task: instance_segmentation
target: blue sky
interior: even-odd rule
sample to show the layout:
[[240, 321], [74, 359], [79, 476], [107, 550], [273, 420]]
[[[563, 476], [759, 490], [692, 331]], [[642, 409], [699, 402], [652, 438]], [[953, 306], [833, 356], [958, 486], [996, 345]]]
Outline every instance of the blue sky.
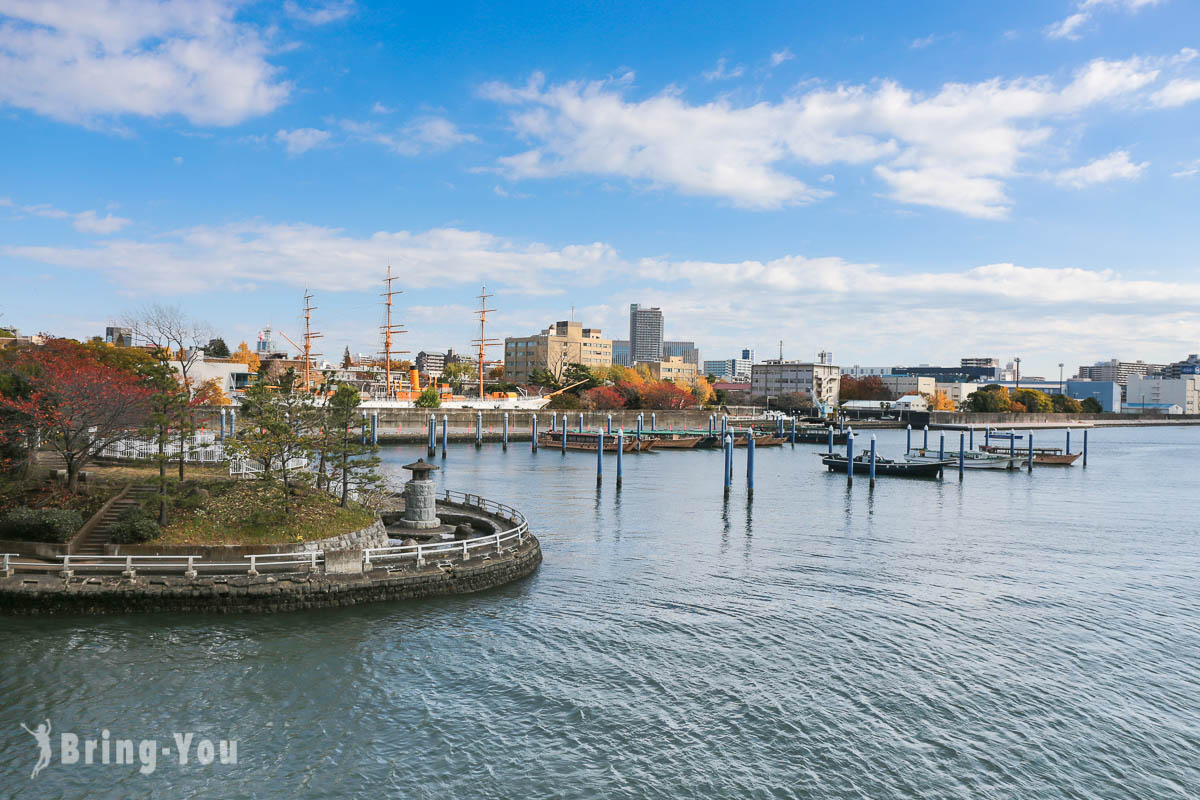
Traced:
[[404, 291], [397, 308], [408, 349], [466, 348], [473, 333], [471, 309], [482, 282], [495, 294], [494, 334], [525, 335], [569, 315], [623, 338], [631, 301], [663, 306], [670, 338], [696, 339], [705, 358], [730, 357], [743, 346], [803, 359], [829, 348], [843, 364], [955, 363], [963, 355], [1021, 356], [1030, 374], [1110, 357], [1174, 360], [1200, 349], [1197, 199], [1200, 175], [1200, 5], [1182, 0], [1047, 0], [1025, 3], [642, 3], [374, 4], [356, 1], [263, 3], [41, 2], [0, 0], [0, 324], [86, 337], [148, 301], [181, 303], [234, 345], [270, 322], [296, 339], [303, 287], [311, 286], [328, 355], [377, 349], [380, 280], [389, 260]]

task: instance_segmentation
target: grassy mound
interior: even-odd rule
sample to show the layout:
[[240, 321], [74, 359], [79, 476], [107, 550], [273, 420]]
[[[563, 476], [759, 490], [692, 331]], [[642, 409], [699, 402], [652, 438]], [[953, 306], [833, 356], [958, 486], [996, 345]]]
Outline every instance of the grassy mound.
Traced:
[[[187, 489], [181, 487], [172, 504], [170, 523], [154, 542], [169, 545], [281, 544], [315, 540], [341, 535], [367, 527], [377, 518], [373, 511], [357, 506], [341, 508], [336, 499], [327, 493], [305, 488], [294, 488], [288, 496], [287, 513], [283, 511], [283, 487], [258, 481], [237, 481], [226, 480], [209, 482]], [[149, 497], [146, 508], [153, 513], [157, 508], [157, 497]]]

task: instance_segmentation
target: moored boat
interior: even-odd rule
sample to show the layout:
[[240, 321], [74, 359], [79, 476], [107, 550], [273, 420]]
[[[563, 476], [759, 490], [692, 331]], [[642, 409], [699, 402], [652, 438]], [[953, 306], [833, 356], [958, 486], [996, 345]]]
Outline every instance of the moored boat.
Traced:
[[[964, 469], [978, 470], [982, 469], [995, 470], [1007, 470], [1016, 468], [1021, 460], [1020, 452], [1013, 456], [998, 451], [966, 450], [963, 457], [963, 463]], [[959, 458], [959, 450], [946, 450], [943, 454], [939, 455], [938, 451], [916, 448], [907, 455], [909, 459], [915, 461], [940, 461], [945, 460], [957, 465]]]
[[[566, 432], [565, 448], [569, 450], [596, 452], [599, 435], [591, 432]], [[538, 435], [538, 447], [555, 448], [563, 448], [563, 433], [559, 431], [544, 431]], [[639, 452], [636, 435], [625, 434], [623, 443], [622, 452]], [[617, 452], [617, 436], [613, 434], [604, 434], [604, 452]], [[654, 449], [656, 442], [650, 439], [644, 438], [641, 444], [640, 452], [647, 452]]]
[[[894, 460], [877, 456], [875, 464], [876, 476], [884, 475], [910, 477], [941, 477], [945, 468], [953, 463], [949, 461], [926, 461]], [[847, 473], [849, 462], [844, 454], [822, 454], [822, 463], [831, 471]], [[853, 470], [855, 474], [870, 475], [870, 461], [869, 456], [858, 455], [853, 462]]]
[[[658, 450], [665, 449], [688, 449], [697, 447], [705, 436], [699, 435], [673, 434], [656, 434], [651, 437], [643, 436], [643, 444], [648, 441], [653, 442], [653, 447]], [[636, 433], [634, 437], [636, 443]]]
[[[1064, 452], [1062, 448], [1054, 448], [1034, 447], [1033, 452], [1033, 462], [1035, 466], [1070, 466], [1083, 454], [1081, 452], [1071, 453]], [[1008, 448], [986, 445], [981, 448], [986, 452], [1008, 453]], [[1028, 448], [1023, 450], [1017, 449], [1016, 454], [1017, 461], [1023, 461], [1028, 458]]]

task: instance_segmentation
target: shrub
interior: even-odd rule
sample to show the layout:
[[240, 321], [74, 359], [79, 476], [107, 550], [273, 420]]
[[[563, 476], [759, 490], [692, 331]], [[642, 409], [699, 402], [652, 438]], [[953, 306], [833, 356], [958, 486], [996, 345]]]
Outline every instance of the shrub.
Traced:
[[111, 542], [121, 544], [135, 544], [148, 541], [161, 535], [161, 530], [156, 521], [152, 518], [139, 506], [132, 506], [121, 512], [108, 528], [108, 534]]
[[415, 406], [419, 408], [439, 408], [441, 405], [441, 400], [438, 391], [434, 386], [430, 385], [423, 390], [415, 402]]
[[65, 509], [35, 509], [23, 507], [14, 509], [0, 517], [0, 538], [42, 542], [61, 543], [69, 541], [83, 525], [82, 515], [77, 511]]

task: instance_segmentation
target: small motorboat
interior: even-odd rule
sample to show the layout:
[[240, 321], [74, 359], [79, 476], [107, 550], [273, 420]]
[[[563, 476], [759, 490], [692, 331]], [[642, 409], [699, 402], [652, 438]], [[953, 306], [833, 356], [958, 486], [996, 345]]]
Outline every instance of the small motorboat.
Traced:
[[[1035, 466], [1070, 466], [1081, 456], [1083, 452], [1070, 453], [1064, 452], [1062, 448], [1044, 448], [1034, 447], [1033, 452], [1033, 462]], [[1009, 448], [1000, 448], [986, 444], [982, 449], [987, 452], [996, 452], [1007, 453]], [[1017, 449], [1016, 456], [1017, 461], [1025, 461], [1028, 457], [1028, 448], [1023, 450]]]
[[[979, 469], [1006, 470], [1017, 468], [1021, 460], [1021, 451], [1017, 451], [1015, 456], [1008, 455], [1006, 449], [1002, 451], [964, 450], [963, 463], [964, 469], [979, 470]], [[947, 450], [940, 456], [937, 450], [929, 450], [917, 447], [906, 456], [911, 460], [918, 461], [936, 461], [947, 460], [957, 465], [959, 458], [959, 450]]]

